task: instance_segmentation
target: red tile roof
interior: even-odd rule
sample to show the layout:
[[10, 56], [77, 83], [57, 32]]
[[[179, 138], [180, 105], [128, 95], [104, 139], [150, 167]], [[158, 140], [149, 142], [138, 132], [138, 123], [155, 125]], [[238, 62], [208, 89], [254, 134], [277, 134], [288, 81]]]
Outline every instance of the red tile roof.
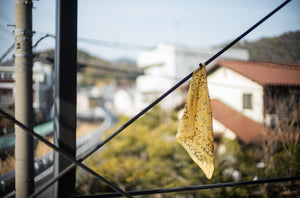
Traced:
[[215, 119], [221, 123], [226, 127], [235, 133], [237, 137], [245, 143], [247, 144], [252, 143], [250, 142], [255, 143], [263, 141], [264, 139], [263, 131], [264, 127], [260, 124], [252, 120], [228, 106], [220, 101], [216, 99], [212, 99], [211, 102], [212, 110], [212, 114]]
[[281, 85], [296, 86], [300, 86], [300, 64], [283, 64], [263, 62], [246, 61], [228, 60], [219, 60], [215, 65], [208, 69], [208, 73], [214, 71], [219, 67], [225, 67], [230, 69], [256, 82], [264, 86], [269, 85]]

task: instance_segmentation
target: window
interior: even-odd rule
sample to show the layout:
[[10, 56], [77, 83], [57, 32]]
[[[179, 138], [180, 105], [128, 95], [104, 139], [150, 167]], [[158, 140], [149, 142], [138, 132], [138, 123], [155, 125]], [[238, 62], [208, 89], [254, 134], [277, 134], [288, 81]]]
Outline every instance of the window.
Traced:
[[243, 108], [246, 109], [252, 109], [252, 94], [243, 94]]

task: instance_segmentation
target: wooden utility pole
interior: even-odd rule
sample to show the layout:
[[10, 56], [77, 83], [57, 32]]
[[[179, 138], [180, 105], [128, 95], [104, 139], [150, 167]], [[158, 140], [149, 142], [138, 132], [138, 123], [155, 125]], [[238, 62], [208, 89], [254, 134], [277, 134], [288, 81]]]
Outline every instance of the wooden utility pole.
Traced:
[[[32, 0], [15, 0], [15, 77], [16, 81], [15, 104], [15, 118], [22, 123], [30, 128], [33, 128], [33, 110], [32, 106], [33, 102], [32, 95], [33, 97], [32, 85], [32, 68], [33, 64], [32, 59]], [[33, 141], [33, 137], [17, 126], [15, 126], [16, 141], [15, 146], [15, 178], [16, 198], [22, 198], [27, 197], [34, 192], [34, 170]]]
[[[54, 124], [55, 130], [54, 141], [56, 145], [70, 154], [76, 159], [76, 98], [77, 88], [76, 90], [77, 76], [77, 0], [56, 0], [56, 34], [55, 57], [55, 119]], [[63, 198], [75, 196], [75, 178], [76, 174], [75, 168], [64, 176], [56, 183], [55, 188], [54, 197]], [[59, 154], [55, 152], [54, 175], [56, 176], [72, 163]]]

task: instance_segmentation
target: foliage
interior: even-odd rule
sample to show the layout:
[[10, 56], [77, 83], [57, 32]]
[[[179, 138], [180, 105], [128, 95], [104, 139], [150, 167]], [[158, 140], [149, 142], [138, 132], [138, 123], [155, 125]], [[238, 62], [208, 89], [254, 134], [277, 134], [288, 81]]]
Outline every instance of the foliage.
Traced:
[[[195, 185], [202, 181], [207, 181], [204, 175], [197, 165], [194, 164], [185, 151], [178, 143], [174, 141], [177, 128], [177, 116], [173, 113], [166, 113], [156, 108], [152, 110], [120, 134], [113, 140], [107, 144], [103, 150], [98, 152], [85, 162], [89, 166], [97, 172], [115, 183], [125, 190], [131, 190], [161, 188]], [[79, 193], [97, 193], [105, 188], [97, 180], [80, 172], [81, 181], [78, 186], [80, 186]], [[90, 183], [85, 185], [86, 181], [93, 183], [92, 188], [89, 188]]]
[[[222, 137], [218, 147], [225, 146], [226, 149], [224, 153], [216, 153], [215, 158], [215, 171], [211, 183], [220, 183], [232, 181], [247, 181], [252, 180], [258, 176], [262, 174], [262, 170], [256, 167], [257, 162], [261, 159], [262, 154], [259, 152], [260, 148], [256, 145], [249, 145], [243, 147], [237, 139], [232, 140]], [[213, 189], [214, 195], [213, 197], [262, 197], [254, 194], [260, 190], [260, 186], [243, 186], [241, 187], [237, 187]]]
[[[273, 155], [273, 160], [268, 163], [275, 163], [274, 169], [265, 169], [256, 165], [263, 162], [265, 153], [262, 145], [243, 145], [236, 139], [234, 140], [223, 138], [218, 143], [218, 148], [225, 146], [226, 150], [222, 153], [217, 150], [215, 153], [215, 170], [211, 180], [207, 180], [200, 168], [193, 162], [185, 150], [174, 140], [177, 128], [177, 112], [165, 112], [158, 108], [154, 108], [117, 136], [102, 149], [90, 157], [84, 163], [109, 180], [115, 183], [125, 190], [136, 190], [162, 188], [178, 187], [238, 181], [247, 181], [257, 179], [282, 177], [299, 175], [299, 146], [294, 143], [294, 147], [281, 144], [277, 144], [277, 149]], [[233, 197], [273, 197], [282, 193], [286, 195], [294, 195], [299, 192], [299, 183], [292, 182], [288, 183], [284, 183], [264, 185], [253, 185], [236, 187], [212, 189], [178, 193], [163, 194], [162, 197], [202, 197], [206, 198]], [[91, 194], [112, 191], [98, 180], [84, 172], [78, 172], [77, 194]], [[122, 117], [118, 129], [127, 118]], [[113, 133], [110, 130], [107, 135]], [[268, 166], [267, 162], [264, 163]]]
[[291, 63], [300, 63], [300, 30], [295, 32], [289, 32], [277, 37], [269, 38], [263, 38], [253, 42], [248, 42], [240, 43], [235, 47], [240, 47], [249, 50], [250, 60], [268, 61], [272, 62]]
[[[278, 178], [285, 177], [300, 176], [300, 159], [299, 155], [300, 151], [300, 147], [298, 143], [291, 143], [285, 144], [285, 141], [277, 144], [273, 155], [271, 160], [265, 162], [267, 167], [265, 171], [265, 176], [268, 178]], [[300, 181], [295, 181], [293, 182], [277, 183], [265, 185], [268, 197], [295, 197], [300, 194]]]

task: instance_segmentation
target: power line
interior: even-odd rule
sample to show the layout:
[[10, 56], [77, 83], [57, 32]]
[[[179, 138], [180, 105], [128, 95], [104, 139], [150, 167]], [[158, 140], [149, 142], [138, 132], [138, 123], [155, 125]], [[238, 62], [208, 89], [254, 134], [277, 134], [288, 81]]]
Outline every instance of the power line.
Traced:
[[1, 29], [7, 33], [12, 36], [12, 40], [13, 38], [14, 34], [13, 36], [13, 31], [10, 31], [5, 25], [1, 24], [0, 25], [0, 29]]
[[43, 36], [31, 47], [33, 48], [37, 47], [37, 46], [40, 42], [46, 38], [50, 37], [55, 38], [55, 36], [50, 34], [47, 34]]
[[[6, 51], [0, 58], [0, 64], [4, 58], [14, 49], [15, 43], [15, 41]], [[43, 36], [32, 46], [32, 48], [36, 48], [39, 43], [43, 40], [48, 37], [50, 37], [54, 38], [54, 36], [50, 34], [47, 34]]]
[[153, 49], [153, 47], [146, 46], [137, 44], [127, 43], [113, 41], [101, 40], [97, 39], [83, 38], [78, 38], [78, 41], [80, 41], [93, 44], [96, 45], [100, 45], [108, 47], [117, 48], [119, 48], [131, 50], [146, 50]]
[[[155, 49], [155, 46], [150, 46], [138, 44], [131, 43], [125, 42], [112, 41], [106, 40], [90, 38], [80, 37], [77, 40], [77, 41], [105, 47], [112, 48], [137, 51], [145, 50], [147, 50], [145, 51]], [[200, 52], [199, 50], [181, 46], [176, 46], [176, 49], [178, 49], [185, 52], [185, 53], [193, 55], [198, 56], [198, 53], [200, 53], [204, 55], [209, 55], [209, 53], [205, 52]], [[38, 33], [50, 35], [52, 38], [56, 38], [54, 34], [36, 31]]]
[[[122, 42], [112, 41], [97, 39], [87, 38], [83, 37], [79, 37], [76, 41], [88, 43], [95, 45], [99, 45], [107, 47], [116, 48], [118, 48], [130, 50], [147, 50], [155, 48], [153, 47], [143, 45], [130, 43]], [[54, 34], [42, 32], [37, 31], [35, 32], [40, 33], [51, 36], [53, 38], [55, 38], [55, 36]]]
[[0, 58], [0, 64], [4, 58], [14, 49], [15, 45], [15, 43], [13, 43], [5, 52]]

